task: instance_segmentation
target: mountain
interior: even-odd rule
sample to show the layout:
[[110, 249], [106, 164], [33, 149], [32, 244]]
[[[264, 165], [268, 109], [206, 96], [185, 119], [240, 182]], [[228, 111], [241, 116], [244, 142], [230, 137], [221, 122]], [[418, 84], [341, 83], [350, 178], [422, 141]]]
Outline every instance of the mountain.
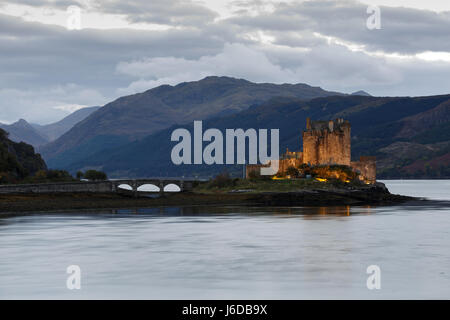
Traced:
[[0, 124], [0, 127], [9, 133], [9, 137], [12, 141], [19, 142], [24, 142], [32, 145], [36, 147], [40, 146], [44, 144], [48, 143], [48, 139], [40, 133], [31, 125], [26, 121], [24, 119], [20, 119], [20, 120], [10, 125]]
[[317, 87], [312, 87], [305, 84], [287, 84], [253, 83], [246, 80], [227, 77], [208, 77], [198, 81], [181, 83], [175, 86], [165, 85], [140, 93], [120, 98], [106, 105], [77, 124], [70, 130], [55, 141], [41, 148], [40, 151], [51, 167], [60, 167], [98, 151], [119, 146], [134, 140], [139, 139], [175, 124], [189, 123], [194, 120], [205, 119], [220, 116], [222, 117], [240, 112], [253, 105], [261, 104], [271, 98], [279, 96], [291, 97], [308, 100], [314, 98], [341, 94], [333, 92], [329, 92]]
[[74, 125], [88, 117], [91, 114], [101, 108], [97, 106], [95, 107], [88, 107], [80, 109], [72, 113], [61, 120], [57, 122], [46, 125], [32, 124], [32, 125], [40, 135], [46, 138], [49, 142], [55, 140], [71, 129]]
[[[301, 145], [301, 133], [305, 128], [306, 117], [310, 117], [314, 120], [324, 120], [342, 117], [349, 120], [352, 126], [352, 158], [357, 159], [362, 155], [377, 155], [378, 178], [450, 178], [450, 95], [422, 97], [369, 97], [357, 95], [354, 96], [334, 96], [314, 99], [307, 101], [294, 98], [275, 98], [258, 106], [254, 106], [239, 113], [223, 117], [211, 118], [203, 122], [203, 131], [209, 128], [217, 128], [223, 131], [227, 128], [280, 129], [280, 151], [284, 151], [287, 146], [291, 150], [299, 150]], [[79, 169], [94, 168], [104, 170], [112, 177], [188, 176], [197, 175], [202, 176], [214, 175], [224, 170], [241, 175], [242, 166], [173, 165], [170, 158], [171, 150], [176, 143], [170, 141], [171, 133], [175, 128], [184, 127], [193, 132], [192, 123], [183, 126], [177, 125], [150, 135], [144, 138], [117, 148], [112, 148], [91, 154], [85, 158], [67, 162], [63, 167], [73, 172]]]
[[368, 96], [372, 96], [370, 94], [362, 90], [359, 91], [354, 92], [350, 95]]
[[11, 141], [8, 137], [8, 133], [2, 129], [0, 129], [0, 183], [5, 183], [16, 182], [26, 177], [35, 173], [40, 170], [46, 170], [46, 165], [40, 155], [35, 153], [32, 146], [23, 142], [19, 143]]
[[8, 125], [0, 123], [0, 127], [9, 133], [9, 137], [12, 141], [19, 142], [24, 142], [32, 145], [33, 147], [38, 148], [56, 139], [69, 130], [77, 123], [84, 119], [92, 113], [98, 110], [101, 107], [88, 107], [76, 111], [59, 121], [48, 125], [30, 124], [26, 120], [22, 119], [12, 124]]

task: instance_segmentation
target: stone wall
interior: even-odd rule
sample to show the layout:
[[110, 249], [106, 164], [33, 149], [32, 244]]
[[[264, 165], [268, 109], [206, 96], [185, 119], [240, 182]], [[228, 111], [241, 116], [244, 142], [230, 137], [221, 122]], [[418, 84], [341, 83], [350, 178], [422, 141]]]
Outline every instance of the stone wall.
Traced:
[[136, 179], [134, 180], [122, 180], [100, 181], [76, 182], [53, 183], [31, 184], [0, 185], [0, 194], [27, 193], [75, 193], [79, 192], [98, 193], [107, 193], [120, 191], [118, 186], [122, 184], [128, 184], [134, 192], [138, 192], [137, 188], [146, 184], [152, 184], [160, 188], [160, 192], [164, 192], [164, 187], [170, 184], [174, 184], [178, 186], [181, 191], [188, 191], [192, 190], [196, 181], [192, 180], [176, 179]]
[[308, 163], [313, 165], [319, 163], [318, 148], [317, 148], [319, 144], [319, 139], [318, 135], [311, 131], [306, 131], [304, 132], [303, 133], [303, 161], [304, 163]]
[[303, 163], [302, 160], [303, 159], [293, 158], [289, 158], [287, 159], [283, 159], [279, 161], [279, 172], [286, 172], [287, 169], [292, 166], [293, 167], [297, 168], [298, 167]]
[[108, 181], [101, 181], [97, 182], [85, 182], [87, 183], [80, 182], [58, 183], [34, 184], [3, 185], [0, 185], [0, 194], [19, 193], [69, 193], [84, 192], [105, 193], [113, 191], [112, 182]]
[[351, 133], [350, 122], [339, 119], [332, 121], [322, 121], [312, 122], [312, 124], [308, 118], [307, 125], [307, 130], [303, 132], [303, 163], [312, 165], [325, 164], [338, 164], [350, 166], [351, 158]]
[[365, 156], [361, 156], [359, 161], [351, 162], [351, 165], [352, 169], [360, 173], [360, 179], [365, 181], [369, 183], [375, 183], [376, 181], [376, 157]]

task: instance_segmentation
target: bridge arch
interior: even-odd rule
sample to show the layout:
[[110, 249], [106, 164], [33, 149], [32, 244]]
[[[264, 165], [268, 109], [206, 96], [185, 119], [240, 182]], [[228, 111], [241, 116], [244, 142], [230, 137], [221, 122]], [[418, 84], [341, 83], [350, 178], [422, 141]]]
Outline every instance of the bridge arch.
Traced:
[[161, 190], [162, 189], [158, 186], [152, 183], [146, 183], [137, 187], [137, 191], [140, 192], [160, 192]]
[[124, 179], [110, 180], [111, 191], [116, 192], [123, 190], [133, 192], [136, 197], [139, 192], [158, 192], [162, 193], [167, 192], [180, 192], [192, 190], [197, 180], [186, 179], [172, 178], [150, 178], [146, 179]]
[[130, 185], [126, 183], [122, 183], [122, 184], [117, 185], [117, 189], [132, 191], [133, 191], [133, 187]]
[[163, 191], [166, 192], [180, 192], [182, 191], [181, 186], [175, 183], [169, 183], [165, 185]]

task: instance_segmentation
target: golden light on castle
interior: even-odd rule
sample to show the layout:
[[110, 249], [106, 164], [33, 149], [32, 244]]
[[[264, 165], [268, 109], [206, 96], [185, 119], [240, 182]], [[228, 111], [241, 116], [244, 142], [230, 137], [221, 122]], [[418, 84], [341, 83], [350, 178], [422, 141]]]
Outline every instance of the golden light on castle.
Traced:
[[[280, 158], [278, 162], [279, 166], [278, 174], [271, 179], [276, 180], [281, 180], [312, 176], [301, 169], [313, 170], [313, 176], [318, 181], [325, 182], [331, 179], [336, 179], [349, 184], [353, 179], [358, 179], [362, 182], [368, 184], [372, 184], [376, 182], [376, 161], [375, 157], [361, 156], [359, 161], [351, 161], [351, 127], [350, 122], [341, 118], [327, 121], [312, 121], [307, 117], [306, 130], [302, 132], [303, 147], [303, 151], [291, 151], [287, 150]], [[260, 169], [263, 165], [248, 165], [246, 168], [246, 177], [248, 178], [259, 173]]]

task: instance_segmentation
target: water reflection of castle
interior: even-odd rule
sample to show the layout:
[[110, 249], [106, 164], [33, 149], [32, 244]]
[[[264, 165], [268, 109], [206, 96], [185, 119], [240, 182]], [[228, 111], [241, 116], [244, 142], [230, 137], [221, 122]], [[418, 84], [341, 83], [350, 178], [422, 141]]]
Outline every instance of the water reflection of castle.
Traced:
[[[331, 165], [335, 164], [348, 166], [360, 173], [360, 179], [364, 180], [373, 184], [376, 179], [376, 157], [361, 156], [359, 161], [351, 161], [351, 129], [350, 122], [341, 118], [335, 120], [325, 121], [312, 121], [307, 117], [306, 130], [302, 133], [303, 143], [303, 151], [296, 151], [294, 152], [287, 150], [285, 154], [281, 155], [279, 162], [279, 172], [285, 172], [290, 166], [297, 167], [302, 164], [317, 165]], [[261, 165], [248, 165], [246, 168], [246, 176], [249, 177], [250, 172], [255, 171], [260, 169]]]

